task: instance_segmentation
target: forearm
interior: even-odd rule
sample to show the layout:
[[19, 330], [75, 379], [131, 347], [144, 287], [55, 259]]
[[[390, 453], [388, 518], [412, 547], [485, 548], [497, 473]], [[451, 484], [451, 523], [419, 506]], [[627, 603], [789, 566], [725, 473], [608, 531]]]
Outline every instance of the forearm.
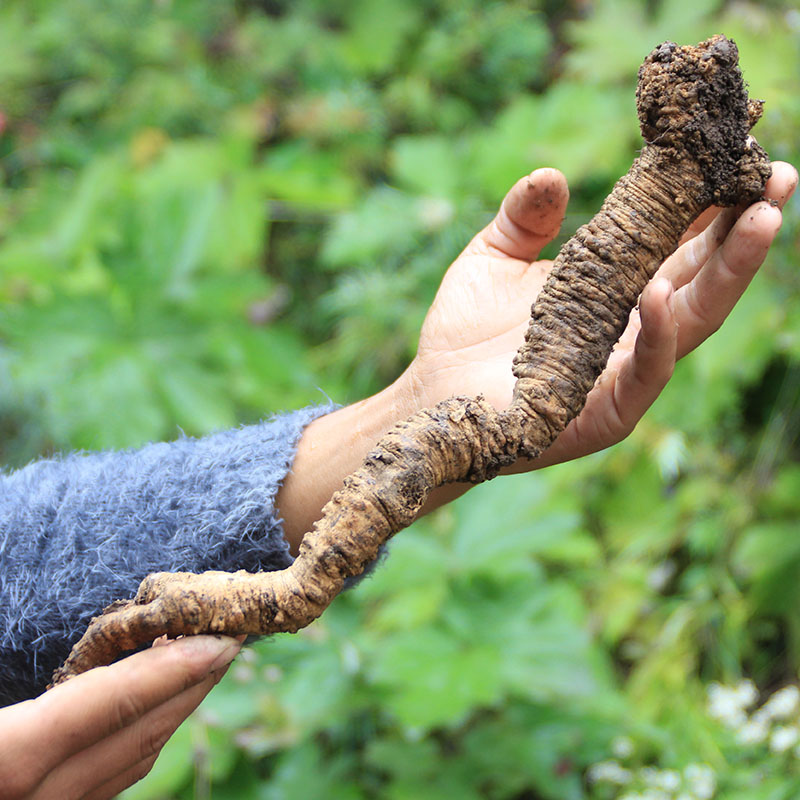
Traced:
[[[316, 419], [303, 432], [291, 470], [276, 496], [276, 510], [283, 521], [284, 532], [292, 554], [296, 555], [303, 536], [321, 516], [322, 509], [335, 492], [342, 487], [344, 479], [359, 468], [367, 454], [381, 437], [396, 423], [402, 421], [423, 407], [413, 374], [410, 368], [387, 388], [375, 395]], [[442, 486], [433, 492], [421, 513], [426, 513], [455, 499], [470, 488], [469, 484], [459, 483]]]

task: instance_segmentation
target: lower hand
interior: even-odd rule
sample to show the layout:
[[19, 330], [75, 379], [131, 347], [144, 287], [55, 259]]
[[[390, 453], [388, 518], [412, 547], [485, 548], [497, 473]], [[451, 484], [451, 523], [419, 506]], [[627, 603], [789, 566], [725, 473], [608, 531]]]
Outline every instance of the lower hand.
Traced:
[[109, 667], [95, 669], [73, 678], [35, 699], [0, 709], [0, 783], [3, 798], [10, 800], [66, 800], [111, 798], [147, 774], [167, 740], [217, 683], [240, 648], [240, 642], [227, 637], [199, 636], [183, 638], [133, 655]]

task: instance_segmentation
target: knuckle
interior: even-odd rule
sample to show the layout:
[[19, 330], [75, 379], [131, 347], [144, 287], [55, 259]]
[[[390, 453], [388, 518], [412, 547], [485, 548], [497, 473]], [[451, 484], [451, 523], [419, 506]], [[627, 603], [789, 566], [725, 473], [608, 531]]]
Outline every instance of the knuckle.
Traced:
[[708, 336], [712, 335], [718, 332], [722, 326], [722, 321], [715, 321], [710, 322], [712, 323], [708, 327]]
[[615, 418], [607, 421], [603, 433], [603, 441], [608, 442], [610, 446], [619, 442], [626, 438], [632, 431], [635, 425], [631, 425], [617, 415]]
[[142, 717], [146, 710], [140, 698], [135, 693], [126, 693], [120, 697], [114, 707], [115, 721], [120, 730], [128, 727]]
[[141, 762], [154, 761], [167, 742], [174, 731], [175, 727], [167, 720], [156, 720], [151, 723], [146, 725], [142, 725], [138, 739], [138, 757]]
[[131, 772], [131, 781], [130, 786], [144, 779], [151, 771], [159, 754], [155, 753], [134, 768]]
[[703, 324], [707, 324], [707, 315], [702, 300], [695, 284], [691, 282], [687, 287], [686, 295], [685, 296], [687, 309], [689, 313], [694, 319], [696, 323]]

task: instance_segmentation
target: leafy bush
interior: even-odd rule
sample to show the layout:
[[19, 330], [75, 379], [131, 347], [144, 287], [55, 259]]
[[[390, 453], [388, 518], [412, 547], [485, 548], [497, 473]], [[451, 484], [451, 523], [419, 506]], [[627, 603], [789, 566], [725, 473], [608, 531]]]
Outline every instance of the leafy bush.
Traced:
[[[564, 235], [589, 216], [638, 148], [632, 92], [639, 62], [663, 38], [694, 42], [720, 30], [736, 39], [752, 94], [768, 101], [757, 135], [774, 157], [798, 161], [800, 20], [791, 3], [651, 2], [538, 3], [437, 0], [231, 0], [7, 1], [0, 6], [0, 351], [2, 458], [13, 466], [54, 448], [116, 447], [210, 430], [321, 399], [317, 386], [344, 403], [392, 380], [414, 352], [416, 332], [444, 269], [520, 175], [542, 164], [558, 165], [571, 181], [572, 199]], [[800, 775], [795, 761], [762, 747], [742, 752], [706, 706], [707, 685], [750, 677], [763, 693], [796, 680], [800, 654], [797, 523], [800, 492], [800, 284], [795, 267], [800, 243], [800, 211], [794, 202], [767, 264], [720, 334], [679, 365], [671, 386], [627, 443], [581, 462], [484, 486], [397, 537], [387, 563], [305, 632], [257, 643], [171, 742], [150, 777], [125, 797], [306, 798], [605, 798], [641, 790], [588, 779], [592, 766], [616, 757], [614, 741], [631, 741], [627, 764], [647, 792], [645, 776], [683, 774], [693, 764], [714, 770], [714, 796], [783, 799], [797, 796]]]

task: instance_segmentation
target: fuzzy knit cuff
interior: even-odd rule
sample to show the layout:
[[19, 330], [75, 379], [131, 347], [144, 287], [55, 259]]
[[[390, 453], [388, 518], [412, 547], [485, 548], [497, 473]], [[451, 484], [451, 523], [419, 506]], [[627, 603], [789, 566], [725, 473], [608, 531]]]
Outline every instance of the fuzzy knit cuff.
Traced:
[[136, 450], [71, 455], [35, 462], [16, 472], [0, 476], [0, 706], [39, 695], [91, 618], [112, 601], [132, 597], [146, 574], [159, 571], [251, 570], [281, 570], [293, 562], [274, 508], [275, 496], [291, 465], [304, 426], [334, 409], [331, 405], [303, 409], [256, 424], [195, 439], [186, 437], [167, 443], [155, 443]]

